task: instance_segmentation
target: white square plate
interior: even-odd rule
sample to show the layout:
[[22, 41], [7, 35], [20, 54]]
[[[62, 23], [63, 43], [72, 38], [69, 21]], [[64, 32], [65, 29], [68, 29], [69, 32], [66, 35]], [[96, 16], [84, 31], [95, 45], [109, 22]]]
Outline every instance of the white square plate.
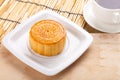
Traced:
[[[83, 54], [85, 50], [89, 47], [92, 42], [93, 38], [91, 35], [79, 26], [75, 24], [69, 20], [62, 16], [52, 11], [41, 11], [30, 18], [19, 25], [12, 31], [3, 38], [2, 42], [5, 47], [15, 56], [22, 61], [34, 69], [46, 75], [51, 76], [56, 74], [63, 70], [71, 64]], [[39, 56], [32, 54], [32, 53], [29, 48], [28, 42], [29, 38], [29, 30], [34, 23], [40, 20], [44, 20], [45, 19], [50, 19], [55, 20], [62, 24], [66, 29], [67, 33], [67, 39], [66, 44], [64, 49], [59, 55], [52, 57], [47, 57]]]

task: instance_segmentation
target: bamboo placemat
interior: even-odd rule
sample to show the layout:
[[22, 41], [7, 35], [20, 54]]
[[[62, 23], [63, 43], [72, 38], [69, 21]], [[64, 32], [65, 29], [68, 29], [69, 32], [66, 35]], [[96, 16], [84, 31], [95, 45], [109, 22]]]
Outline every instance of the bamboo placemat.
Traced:
[[16, 27], [16, 25], [20, 24], [23, 20], [25, 20], [36, 13], [42, 10], [51, 10], [56, 12], [66, 17], [77, 24], [83, 27], [84, 27], [85, 23], [84, 19], [82, 15], [82, 10], [84, 6], [88, 0], [4, 0], [4, 2], [2, 2], [3, 0], [0, 2], [2, 3], [0, 7], [0, 42], [1, 40], [2, 39], [4, 35]]

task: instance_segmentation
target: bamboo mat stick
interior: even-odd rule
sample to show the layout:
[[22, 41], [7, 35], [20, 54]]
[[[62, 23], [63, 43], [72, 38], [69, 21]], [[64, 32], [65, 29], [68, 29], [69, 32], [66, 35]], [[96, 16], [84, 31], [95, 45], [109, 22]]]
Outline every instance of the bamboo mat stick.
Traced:
[[[31, 4], [25, 4], [24, 2], [24, 5], [22, 9], [19, 14], [20, 18], [19, 16], [18, 21], [20, 22], [24, 20], [30, 16], [30, 14], [28, 12], [30, 8], [31, 10], [30, 6], [31, 8]], [[13, 28], [14, 28], [14, 27], [13, 26]]]
[[[12, 19], [11, 18], [14, 20], [17, 20], [19, 16], [18, 17], [18, 13], [19, 13], [21, 9], [16, 8], [15, 6], [13, 10], [11, 13], [8, 17], [8, 19]], [[12, 27], [9, 27], [11, 23], [11, 22], [6, 21], [3, 26], [6, 32], [7, 30], [8, 29]], [[19, 5], [21, 4], [17, 3], [16, 4], [17, 7], [23, 7]], [[17, 11], [19, 12], [16, 12]]]
[[0, 26], [0, 38], [2, 36], [5, 31], [3, 29], [1, 25]]
[[[3, 31], [1, 36], [0, 37], [0, 41], [5, 34], [6, 32], [6, 30], [10, 24], [11, 23], [7, 23], [3, 25], [5, 27], [3, 28], [2, 28], [4, 32]], [[7, 25], [7, 26], [4, 25], [8, 24]]]
[[29, 17], [35, 14], [36, 11], [35, 10], [37, 6], [35, 5], [32, 6], [33, 10], [31, 10]]
[[[2, 13], [0, 16], [1, 16], [1, 18], [7, 18], [9, 16], [9, 13], [3, 11], [3, 6], [5, 6], [4, 8], [5, 10], [8, 10], [6, 9], [7, 7], [6, 6], [8, 4], [9, 7], [10, 2], [8, 2], [8, 0], [7, 0], [3, 3], [3, 5], [0, 7], [0, 12]], [[3, 25], [5, 21], [5, 20], [2, 20], [0, 21], [0, 25]], [[4, 14], [3, 13], [4, 13]], [[3, 26], [2, 27], [3, 27]]]
[[52, 0], [48, 0], [50, 1], [45, 5], [49, 7], [50, 6], [51, 8], [51, 4]]
[[[60, 12], [60, 8], [62, 8], [62, 4], [63, 5], [65, 0], [54, 0], [56, 1], [53, 7], [54, 10], [55, 8], [55, 13], [56, 11], [59, 15], [61, 11]], [[61, 2], [61, 7], [60, 5]]]
[[[36, 13], [37, 5], [34, 5], [33, 7], [33, 11], [31, 11], [31, 15], [30, 16], [34, 15]], [[35, 1], [31, 1], [36, 3], [38, 2]]]
[[[22, 14], [21, 16], [21, 19], [19, 20], [20, 22], [31, 16], [37, 12], [39, 11], [37, 11], [39, 9], [36, 7], [39, 7], [35, 5], [29, 4], [24, 5], [28, 7], [27, 8], [23, 10], [25, 11], [22, 11], [23, 16]], [[37, 2], [36, 0], [35, 2]], [[32, 7], [30, 6], [32, 5]], [[36, 10], [36, 9], [37, 9], [37, 10]]]
[[0, 0], [0, 7], [4, 1], [5, 0]]
[[7, 28], [5, 32], [5, 34], [6, 34], [12, 30], [13, 30], [13, 26], [17, 26], [16, 25], [15, 23], [11, 23], [7, 26], [11, 26]]
[[[75, 13], [76, 7], [78, 7], [77, 3], [78, 5], [78, 0], [74, 3], [74, 4], [71, 10], [71, 12]], [[75, 15], [69, 15], [68, 18], [73, 21], [75, 21], [71, 18]], [[76, 14], [75, 16], [77, 16]], [[79, 0], [79, 1], [80, 1], [81, 0]]]
[[20, 16], [21, 16], [19, 20], [17, 21], [21, 22], [31, 16], [30, 15], [30, 14], [32, 10], [31, 7], [32, 9], [31, 4], [27, 4], [23, 3], [25, 4], [22, 11], [21, 12]]
[[[19, 20], [20, 19], [22, 15], [20, 17], [20, 14], [23, 10], [25, 6], [25, 4], [19, 3], [18, 2], [17, 7], [20, 9], [15, 13], [14, 10], [15, 12], [17, 8], [14, 8], [13, 10], [13, 14], [14, 14], [16, 15], [10, 15], [9, 18], [11, 17], [14, 19]], [[7, 27], [6, 33], [12, 30], [16, 25], [17, 24], [9, 24], [9, 27]], [[18, 6], [21, 5], [23, 6]], [[19, 7], [20, 7], [21, 8], [19, 8]], [[19, 16], [18, 17], [18, 15], [19, 15]], [[13, 17], [13, 16], [14, 16], [15, 17]], [[7, 23], [7, 25], [8, 25], [8, 24]]]
[[18, 1], [11, 13], [8, 18], [9, 19], [17, 20], [17, 18], [19, 15], [21, 10], [24, 6], [26, 4], [18, 3]]
[[[77, 23], [77, 24], [82, 26], [83, 27], [84, 27], [84, 23], [85, 25], [83, 16], [79, 16], [79, 18], [77, 15], [77, 19], [76, 17], [75, 23]], [[82, 13], [82, 10], [87, 1], [87, 0], [81, 3], [83, 4], [81, 7], [81, 9], [79, 9], [79, 13]]]
[[[75, 19], [75, 23], [81, 26], [82, 27], [84, 27], [84, 24], [82, 22], [84, 21], [82, 17], [83, 16], [76, 16]], [[81, 20], [81, 18], [82, 18], [82, 19]]]
[[[0, 1], [4, 3], [1, 4], [0, 9], [0, 16], [9, 8], [10, 4], [10, 0], [5, 0], [4, 2], [2, 1], [4, 0]], [[7, 5], [7, 6], [6, 7], [6, 5]]]
[[[79, 18], [81, 21], [81, 26], [85, 27], [84, 26], [85, 22], [83, 16], [79, 17], [81, 18], [77, 17], [77, 20], [75, 22], [76, 24]], [[84, 6], [88, 1], [89, 0], [85, 0], [84, 4], [83, 5], [80, 10], [81, 13]], [[82, 24], [82, 22], [83, 22], [83, 23]], [[79, 23], [79, 25], [80, 25], [80, 24]]]
[[[45, 0], [45, 5], [48, 5], [49, 4], [49, 0]], [[46, 9], [46, 7], [43, 7], [43, 9]]]
[[[20, 11], [20, 16], [19, 21], [25, 20], [24, 19], [29, 17], [32, 13], [32, 12], [36, 11], [34, 10], [36, 6], [34, 4], [33, 6], [35, 7], [31, 7], [31, 4], [25, 4], [24, 2], [24, 8], [23, 6], [21, 13]], [[23, 4], [22, 2], [21, 4]], [[29, 11], [30, 9], [30, 13]], [[33, 10], [32, 11], [32, 9], [33, 9]]]
[[[82, 1], [78, 0], [76, 2], [76, 3], [72, 8], [71, 12], [77, 13], [81, 14], [81, 12], [79, 12], [81, 8], [82, 4]], [[76, 22], [75, 21], [78, 16], [82, 16], [80, 15], [70, 15], [69, 17], [72, 21]]]
[[[4, 34], [5, 34], [11, 30], [13, 29], [13, 25], [12, 28], [10, 25], [13, 23], [6, 21], [3, 25], [4, 30], [5, 30]], [[17, 14], [17, 15], [16, 17], [15, 13], [12, 13], [15, 15], [9, 15], [8, 18], [12, 19], [10, 18], [17, 19], [19, 13], [21, 9], [20, 9], [18, 10], [17, 11], [19, 12], [16, 12]], [[16, 2], [16, 5], [13, 6], [12, 10], [14, 11], [15, 8], [15, 12], [16, 11], [15, 6], [16, 6], [17, 5], [19, 8], [18, 4]], [[20, 8], [21, 8], [21, 7], [20, 6]], [[11, 12], [11, 11], [10, 10], [10, 12]], [[2, 38], [2, 37], [1, 36], [1, 38]]]
[[[55, 5], [54, 3], [53, 9], [55, 9], [55, 12], [59, 13], [60, 12], [59, 9], [60, 11], [60, 6], [59, 5], [62, 0], [55, 0]], [[65, 0], [63, 0], [63, 1], [64, 1]]]
[[50, 4], [51, 0], [47, 1], [48, 2], [44, 5], [46, 6], [48, 6], [43, 9], [49, 10], [51, 8], [48, 8], [48, 7]]
[[59, 14], [62, 13], [62, 9], [66, 1], [67, 0], [59, 0], [56, 4], [56, 6], [54, 8], [58, 9], [60, 11], [57, 11]]
[[[3, 18], [7, 18], [12, 11], [14, 6], [16, 5], [16, 2], [12, 0], [10, 0], [10, 5], [12, 1], [13, 5], [9, 6], [9, 8], [4, 12], [5, 13], [0, 16]], [[3, 16], [5, 17], [2, 17]]]
[[18, 21], [21, 22], [24, 20], [26, 20], [26, 17], [27, 19], [29, 15], [28, 11], [30, 7], [30, 4], [25, 4], [23, 8], [22, 9], [22, 10], [19, 15], [20, 17]]
[[28, 17], [32, 16], [34, 12], [35, 5], [30, 5], [30, 7], [28, 11]]
[[[71, 9], [71, 5], [72, 7], [71, 3], [73, 4], [75, 3], [72, 3], [73, 0], [70, 1], [66, 0], [66, 1], [62, 9], [60, 10], [64, 11], [68, 11], [66, 10], [70, 11]], [[63, 16], [68, 17], [69, 14], [67, 13], [61, 13]]]
[[[25, 4], [25, 2], [23, 8], [21, 8], [21, 10], [19, 14], [20, 17], [16, 20], [18, 20], [20, 22], [27, 19], [29, 15], [29, 13], [27, 13], [27, 12], [31, 6], [30, 4]], [[14, 29], [17, 24], [15, 24], [11, 25], [12, 28], [10, 29]]]
[[64, 5], [66, 1], [67, 0], [58, 0], [58, 2], [56, 4], [55, 8], [59, 10], [60, 9], [61, 10]]
[[1, 40], [1, 39], [5, 32], [5, 29], [2, 24], [0, 27], [0, 42]]
[[[35, 12], [36, 13], [40, 11], [41, 6], [37, 6]], [[41, 1], [45, 1], [43, 0], [37, 0], [36, 2], [39, 4], [41, 4]]]
[[[0, 25], [3, 27], [2, 25], [6, 22], [6, 20], [0, 20]], [[1, 17], [4, 18], [5, 16], [5, 19], [10, 15], [5, 15], [9, 13], [3, 13], [5, 14]]]
[[[79, 7], [75, 10], [77, 11], [79, 11], [77, 12], [82, 14], [83, 8], [87, 1], [87, 0], [86, 1], [82, 1], [80, 5], [79, 3], [78, 6], [81, 5], [79, 9]], [[72, 20], [74, 20], [74, 22], [78, 24], [78, 21], [77, 23], [76, 19], [80, 19], [82, 17], [80, 16], [76, 16], [76, 18], [73, 17]], [[84, 21], [84, 18], [83, 17], [81, 22], [85, 22]], [[82, 25], [81, 25], [83, 28], [85, 23], [82, 24], [83, 23], [81, 23]], [[75, 16], [75, 15], [74, 14], [74, 16]]]
[[54, 9], [56, 8], [54, 8], [58, 0], [51, 0], [51, 1], [48, 6], [49, 6]]
[[[23, 15], [20, 16], [22, 16], [20, 20], [20, 22], [31, 16], [37, 12], [38, 12], [38, 11], [40, 7], [41, 6], [37, 6], [35, 5], [31, 7], [31, 4], [26, 4], [27, 8], [26, 7], [27, 10], [22, 11]], [[32, 10], [33, 7], [34, 10]], [[36, 2], [37, 2], [37, 1], [36, 0]], [[38, 2], [39, 4], [39, 1]], [[34, 9], [34, 7], [35, 7], [35, 8]]]
[[49, 3], [46, 5], [49, 6], [45, 9], [48, 10], [53, 10], [54, 5], [55, 5], [53, 1], [54, 0], [49, 0]]
[[6, 32], [7, 27], [9, 27], [9, 23], [12, 23], [8, 21], [7, 21], [3, 24], [3, 28]]
[[[11, 13], [13, 9], [14, 6], [15, 8], [16, 2], [13, 1], [14, 5], [11, 5], [4, 14], [1, 15], [1, 18], [7, 19], [8, 17]], [[1, 21], [0, 22], [1, 26], [2, 25], [7, 21], [3, 20]], [[11, 0], [11, 1], [12, 1], [13, 0]]]
[[14, 1], [16, 0], [11, 0], [12, 4], [11, 2], [11, 5], [7, 11], [10, 15], [11, 13], [16, 6], [18, 2]]
[[8, 27], [13, 23], [10, 22], [6, 22], [8, 23], [4, 24], [4, 29], [6, 34], [7, 30], [11, 27]]
[[[40, 3], [38, 4], [45, 5], [46, 4], [46, 0], [40, 0]], [[37, 6], [39, 7], [39, 11], [44, 9], [44, 7], [42, 6]]]
[[[74, 22], [79, 25], [83, 27], [82, 25], [82, 21], [80, 19], [84, 16], [77, 15], [74, 19], [74, 15], [72, 19], [76, 20]], [[80, 11], [78, 12], [82, 14], [82, 12]], [[82, 20], [83, 20], [83, 19], [82, 18]]]
[[[72, 8], [76, 2], [76, 0], [73, 0], [69, 1], [71, 2], [67, 1], [65, 7], [64, 5], [65, 8], [64, 9], [69, 12], [71, 12]], [[67, 17], [71, 14], [66, 13], [68, 14], [64, 14], [64, 16], [68, 16]]]

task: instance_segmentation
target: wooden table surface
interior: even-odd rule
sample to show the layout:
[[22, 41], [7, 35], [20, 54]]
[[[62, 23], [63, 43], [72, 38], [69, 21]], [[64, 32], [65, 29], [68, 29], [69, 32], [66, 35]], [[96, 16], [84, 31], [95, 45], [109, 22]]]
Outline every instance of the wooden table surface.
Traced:
[[94, 38], [94, 40], [92, 44], [81, 57], [70, 66], [60, 73], [54, 76], [50, 77], [44, 75], [31, 68], [19, 60], [15, 57], [6, 49], [5, 49], [3, 45], [0, 45], [0, 80], [120, 80], [120, 34], [115, 34], [97, 33], [92, 33], [92, 35]]

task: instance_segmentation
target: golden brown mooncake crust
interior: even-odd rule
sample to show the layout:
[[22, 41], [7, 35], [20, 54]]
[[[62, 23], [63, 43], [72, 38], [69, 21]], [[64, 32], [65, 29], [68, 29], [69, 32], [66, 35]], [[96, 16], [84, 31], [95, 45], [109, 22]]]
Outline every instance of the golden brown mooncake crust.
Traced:
[[59, 22], [52, 20], [42, 20], [38, 22], [33, 25], [30, 30], [29, 35], [30, 45], [33, 50], [37, 53], [45, 56], [53, 56], [58, 54], [63, 50], [66, 40], [66, 32], [64, 26], [62, 26]]

